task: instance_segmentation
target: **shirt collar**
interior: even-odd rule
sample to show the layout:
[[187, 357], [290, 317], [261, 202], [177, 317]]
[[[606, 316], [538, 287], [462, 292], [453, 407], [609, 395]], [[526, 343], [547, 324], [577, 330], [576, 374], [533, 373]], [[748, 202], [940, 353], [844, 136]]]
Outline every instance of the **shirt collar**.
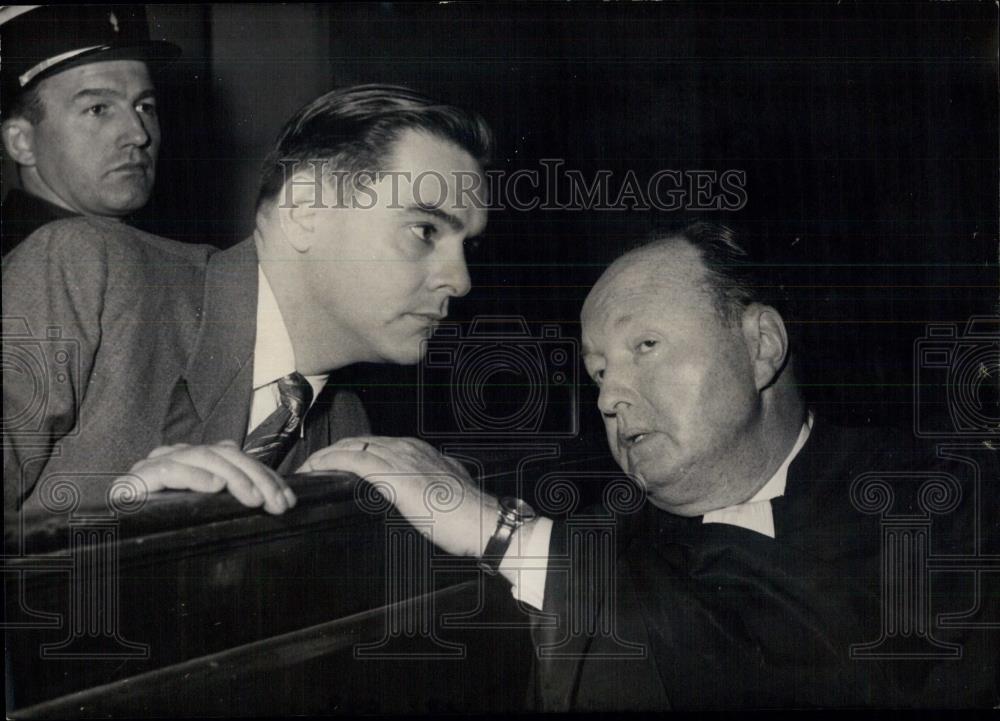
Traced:
[[[253, 387], [255, 391], [272, 383], [296, 370], [293, 346], [275, 296], [263, 270], [258, 264], [258, 291], [253, 373]], [[314, 401], [326, 382], [328, 374], [305, 376], [312, 388]]]

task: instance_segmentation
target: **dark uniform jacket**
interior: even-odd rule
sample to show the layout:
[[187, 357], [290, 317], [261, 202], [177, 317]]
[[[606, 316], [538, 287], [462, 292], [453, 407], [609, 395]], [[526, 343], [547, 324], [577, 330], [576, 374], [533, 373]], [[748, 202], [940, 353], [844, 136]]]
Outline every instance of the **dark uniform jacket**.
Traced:
[[13, 189], [5, 196], [0, 216], [0, 245], [4, 257], [24, 240], [29, 235], [44, 224], [55, 220], [72, 217], [78, 214], [49, 202], [19, 189]]

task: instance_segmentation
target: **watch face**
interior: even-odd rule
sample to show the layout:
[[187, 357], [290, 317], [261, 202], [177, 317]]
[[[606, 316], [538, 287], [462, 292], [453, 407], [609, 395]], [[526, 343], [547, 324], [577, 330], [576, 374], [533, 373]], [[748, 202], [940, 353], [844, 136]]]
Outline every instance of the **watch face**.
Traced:
[[500, 500], [501, 508], [505, 515], [512, 516], [518, 521], [523, 523], [534, 519], [536, 514], [533, 508], [527, 503], [519, 498], [511, 497], [505, 497]]

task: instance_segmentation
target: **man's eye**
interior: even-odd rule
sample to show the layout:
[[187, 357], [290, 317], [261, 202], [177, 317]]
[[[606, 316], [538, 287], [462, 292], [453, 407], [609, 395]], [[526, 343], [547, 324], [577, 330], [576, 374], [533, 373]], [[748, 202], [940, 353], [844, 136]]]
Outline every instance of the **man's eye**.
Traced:
[[91, 106], [86, 109], [86, 113], [93, 116], [100, 116], [106, 114], [108, 107], [106, 104], [96, 104]]
[[604, 374], [604, 370], [600, 369], [592, 373], [592, 378], [594, 382], [599, 386], [603, 380]]
[[418, 224], [420, 225], [411, 226], [410, 230], [422, 243], [432, 244], [435, 239], [437, 230], [435, 226], [431, 224]]
[[659, 341], [652, 339], [645, 339], [638, 343], [636, 347], [637, 352], [642, 353], [647, 352], [655, 348]]
[[152, 116], [155, 116], [157, 113], [157, 107], [155, 103], [149, 102], [143, 102], [136, 105], [136, 110], [141, 113]]

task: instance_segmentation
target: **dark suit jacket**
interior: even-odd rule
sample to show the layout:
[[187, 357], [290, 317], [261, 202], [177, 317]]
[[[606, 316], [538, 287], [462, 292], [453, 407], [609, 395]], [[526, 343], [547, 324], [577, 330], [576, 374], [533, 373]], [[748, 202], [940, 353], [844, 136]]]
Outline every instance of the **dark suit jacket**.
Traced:
[[[775, 539], [742, 528], [673, 516], [647, 504], [638, 512], [615, 516], [602, 508], [590, 519], [572, 518], [553, 527], [544, 609], [549, 623], [538, 620], [532, 634], [536, 644], [535, 704], [543, 710], [599, 710], [833, 706], [995, 706], [1000, 698], [997, 676], [1000, 659], [1000, 572], [974, 574], [975, 562], [952, 560], [980, 553], [1000, 558], [996, 453], [976, 443], [949, 453], [972, 460], [956, 462], [899, 435], [834, 428], [817, 419], [807, 444], [790, 466], [785, 496], [772, 500]], [[930, 628], [908, 626], [899, 605], [883, 608], [882, 561], [888, 563], [886, 579], [928, 580]], [[935, 502], [922, 483], [945, 475], [959, 482], [958, 506], [938, 514], [922, 512], [919, 500]], [[908, 526], [924, 527], [930, 554], [881, 550], [887, 534]], [[916, 653], [910, 660], [851, 658], [851, 648], [883, 638], [882, 651]], [[594, 528], [613, 523], [615, 551], [596, 552]], [[934, 642], [961, 644], [961, 658], [933, 658], [942, 650], [927, 642], [928, 631]], [[945, 611], [965, 615], [964, 623], [947, 629], [934, 620]], [[862, 497], [860, 484], [851, 492], [853, 479], [873, 471], [875, 484]], [[889, 515], [862, 512], [861, 505], [890, 501]], [[938, 559], [940, 572], [921, 576], [918, 567], [931, 557]], [[915, 597], [906, 590], [895, 597], [898, 604]], [[906, 557], [913, 565], [897, 566]]]
[[[30, 237], [4, 261], [3, 281], [5, 382], [4, 487], [5, 509], [37, 506], [44, 485], [66, 477], [84, 494], [84, 504], [102, 505], [108, 484], [156, 446], [181, 442], [196, 444], [230, 439], [243, 443], [251, 404], [258, 276], [256, 249], [249, 239], [224, 252], [210, 246], [183, 244], [157, 237], [110, 220], [76, 218], [49, 224]], [[367, 418], [356, 395], [327, 386], [307, 415], [305, 437], [296, 443], [279, 471], [291, 470], [312, 452], [342, 437], [368, 432]]]

